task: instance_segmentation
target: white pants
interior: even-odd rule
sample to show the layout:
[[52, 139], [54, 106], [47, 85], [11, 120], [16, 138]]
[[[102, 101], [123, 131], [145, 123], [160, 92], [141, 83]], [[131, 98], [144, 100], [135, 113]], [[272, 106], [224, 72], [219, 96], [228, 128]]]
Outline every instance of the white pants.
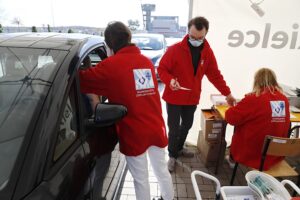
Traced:
[[171, 175], [168, 170], [167, 165], [165, 158], [165, 153], [164, 148], [160, 148], [155, 146], [150, 146], [146, 152], [140, 155], [136, 156], [126, 156], [126, 159], [129, 170], [134, 180], [134, 184], [136, 196], [136, 200], [150, 200], [150, 186], [148, 178], [148, 169], [147, 152], [149, 157], [154, 173], [158, 181], [163, 199], [166, 200], [172, 200], [174, 197], [174, 193]]

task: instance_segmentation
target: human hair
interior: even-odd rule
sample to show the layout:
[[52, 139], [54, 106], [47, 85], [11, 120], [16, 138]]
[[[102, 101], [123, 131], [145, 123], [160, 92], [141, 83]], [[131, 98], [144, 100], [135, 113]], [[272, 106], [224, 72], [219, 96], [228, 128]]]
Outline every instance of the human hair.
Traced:
[[110, 22], [104, 31], [105, 41], [109, 48], [111, 48], [114, 52], [115, 53], [122, 48], [131, 44], [131, 33], [129, 29], [126, 25], [121, 22], [117, 21], [113, 22]]
[[203, 30], [201, 29], [205, 28], [207, 32], [209, 28], [209, 23], [207, 19], [205, 17], [199, 16], [197, 17], [196, 17], [192, 19], [188, 22], [188, 28], [189, 30], [191, 26], [194, 25], [198, 31]]
[[276, 75], [275, 74], [271, 69], [267, 68], [261, 68], [255, 73], [253, 87], [253, 91], [251, 91], [257, 95], [255, 96], [259, 96], [265, 89], [267, 89], [272, 93], [276, 92], [274, 91], [279, 91], [281, 92], [282, 90], [277, 81]]

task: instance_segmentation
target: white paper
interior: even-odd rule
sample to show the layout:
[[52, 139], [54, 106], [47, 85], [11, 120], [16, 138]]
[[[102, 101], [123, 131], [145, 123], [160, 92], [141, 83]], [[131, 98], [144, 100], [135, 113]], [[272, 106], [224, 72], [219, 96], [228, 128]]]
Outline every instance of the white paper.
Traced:
[[286, 140], [278, 139], [273, 139], [272, 141], [275, 143], [283, 143], [281, 144], [288, 142]]
[[53, 56], [46, 56], [42, 55], [44, 56], [39, 56], [38, 59], [38, 66], [36, 67], [41, 68], [45, 65], [49, 63], [53, 63], [54, 61], [52, 57]]
[[183, 87], [181, 87], [178, 89], [185, 90], [191, 90], [191, 89]]
[[290, 113], [290, 119], [296, 119], [296, 116]]
[[213, 128], [222, 128], [222, 123], [213, 123]]
[[212, 101], [213, 105], [227, 105], [226, 97], [222, 95], [218, 94], [213, 94], [209, 97], [211, 98], [211, 103]]
[[221, 129], [212, 129], [212, 133], [215, 134], [221, 133]]

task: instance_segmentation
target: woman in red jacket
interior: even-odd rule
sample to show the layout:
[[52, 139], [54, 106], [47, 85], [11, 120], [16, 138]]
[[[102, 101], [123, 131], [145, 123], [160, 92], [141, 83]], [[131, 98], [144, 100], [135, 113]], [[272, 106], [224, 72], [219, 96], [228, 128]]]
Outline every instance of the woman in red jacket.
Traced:
[[[256, 72], [254, 79], [253, 91], [245, 96], [244, 99], [235, 106], [228, 109], [225, 114], [225, 120], [230, 124], [235, 126], [234, 133], [231, 144], [230, 153], [233, 160], [246, 166], [258, 169], [261, 158], [261, 154], [265, 136], [269, 135], [281, 137], [287, 137], [290, 124], [289, 103], [287, 98], [282, 94], [281, 89], [278, 84], [274, 72], [267, 68], [262, 68]], [[268, 170], [272, 166], [283, 159], [283, 158], [271, 156], [267, 156], [264, 170]]]
[[137, 200], [150, 200], [150, 187], [148, 179], [148, 173], [147, 154], [149, 157], [154, 173], [158, 180], [163, 199], [170, 200], [174, 198], [174, 194], [172, 180], [164, 157], [165, 153], [165, 148], [168, 143], [162, 112], [160, 98], [158, 90], [158, 84], [155, 78], [154, 68], [152, 63], [149, 59], [142, 55], [139, 49], [133, 44], [131, 44], [131, 34], [129, 29], [121, 22], [115, 22], [108, 25], [105, 31], [105, 41], [109, 48], [113, 49], [114, 55], [105, 59], [95, 67], [80, 72], [81, 90], [85, 93], [93, 93], [108, 97], [110, 103], [121, 104], [127, 107], [127, 116], [122, 119], [117, 125], [119, 129], [118, 135], [119, 139], [120, 151], [125, 154], [128, 167], [133, 177], [136, 195]]

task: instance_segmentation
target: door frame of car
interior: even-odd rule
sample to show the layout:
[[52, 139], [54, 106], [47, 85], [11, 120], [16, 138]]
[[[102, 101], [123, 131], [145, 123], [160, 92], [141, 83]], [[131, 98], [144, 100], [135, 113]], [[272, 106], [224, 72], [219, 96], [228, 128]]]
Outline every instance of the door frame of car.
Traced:
[[[81, 107], [81, 100], [77, 94], [77, 105], [79, 114], [78, 117], [80, 122], [79, 123], [80, 138], [65, 152], [61, 159], [54, 164], [52, 162], [52, 156], [54, 152], [55, 142], [51, 141], [51, 135], [58, 129], [59, 120], [53, 122], [46, 117], [55, 112], [52, 110], [42, 111], [36, 118], [36, 120], [31, 127], [33, 132], [32, 137], [26, 139], [22, 147], [24, 151], [22, 154], [23, 159], [17, 159], [15, 166], [18, 173], [11, 177], [16, 179], [9, 182], [16, 183], [15, 190], [11, 190], [11, 196], [14, 191], [13, 199], [20, 199], [27, 195], [33, 189], [40, 183], [48, 180], [63, 166], [64, 162], [71, 154], [75, 152], [82, 143], [81, 137], [84, 137], [84, 134], [82, 120], [83, 119]], [[77, 73], [80, 63], [80, 59], [92, 49], [102, 46], [104, 45], [102, 43], [86, 48], [82, 48], [80, 52], [77, 52], [78, 46], [73, 46], [68, 53], [58, 70], [53, 83], [48, 93], [48, 97], [50, 95], [57, 96], [52, 98], [47, 97], [44, 103], [43, 107], [50, 107], [51, 104], [59, 105], [58, 111], [64, 106], [72, 84], [72, 81], [76, 81], [76, 93], [80, 95], [79, 84], [79, 79]], [[41, 142], [44, 144], [44, 152], [37, 152], [36, 148], [29, 144]], [[36, 132], [40, 132], [43, 131], [43, 133], [47, 139], [44, 141], [38, 141], [39, 139]], [[38, 163], [32, 162], [35, 156], [44, 159]], [[53, 115], [59, 119], [61, 115], [57, 113]], [[46, 124], [46, 127], [42, 128], [42, 124]], [[57, 79], [60, 79], [59, 84], [57, 83]], [[69, 67], [62, 67], [67, 65]]]

